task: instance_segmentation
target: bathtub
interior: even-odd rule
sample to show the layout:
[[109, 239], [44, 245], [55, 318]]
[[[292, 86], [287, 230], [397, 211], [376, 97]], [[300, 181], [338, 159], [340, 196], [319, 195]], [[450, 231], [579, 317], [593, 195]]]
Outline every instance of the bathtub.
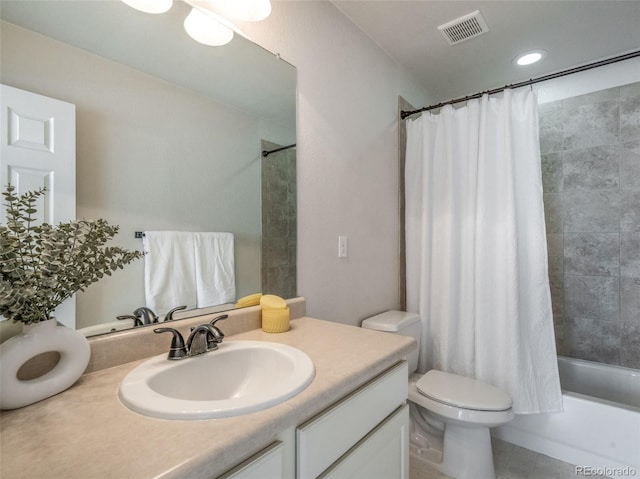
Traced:
[[587, 470], [613, 477], [640, 477], [640, 371], [616, 366], [612, 366], [559, 356], [558, 360], [563, 396], [563, 412], [528, 415], [518, 415], [512, 422], [493, 431], [493, 436], [523, 447], [584, 468], [581, 475], [586, 475]]

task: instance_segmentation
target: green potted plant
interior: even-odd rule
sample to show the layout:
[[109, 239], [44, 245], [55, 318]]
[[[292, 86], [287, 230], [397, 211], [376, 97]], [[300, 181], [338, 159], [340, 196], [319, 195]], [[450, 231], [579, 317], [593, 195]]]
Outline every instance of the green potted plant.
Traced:
[[[6, 222], [0, 226], [0, 315], [9, 320], [23, 323], [23, 332], [0, 345], [0, 359], [2, 370], [0, 397], [0, 408], [7, 409], [24, 406], [58, 393], [71, 386], [85, 370], [90, 356], [89, 346], [84, 336], [68, 328], [57, 326], [52, 313], [63, 301], [114, 271], [143, 256], [142, 252], [106, 245], [117, 233], [119, 228], [102, 219], [93, 221], [75, 220], [55, 225], [38, 222], [36, 202], [45, 192], [45, 188], [16, 195], [14, 186], [9, 185], [3, 193], [6, 209]], [[40, 377], [37, 384], [17, 379], [17, 371], [27, 360], [47, 351], [59, 351], [60, 360], [53, 370]]]

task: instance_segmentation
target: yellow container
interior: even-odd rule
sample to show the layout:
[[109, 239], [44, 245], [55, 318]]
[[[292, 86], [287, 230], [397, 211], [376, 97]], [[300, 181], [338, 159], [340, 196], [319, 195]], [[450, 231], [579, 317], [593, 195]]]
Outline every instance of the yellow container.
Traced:
[[262, 330], [271, 333], [279, 333], [288, 331], [289, 329], [290, 312], [286, 302], [283, 298], [275, 295], [263, 295], [260, 299], [260, 304], [262, 308]]
[[265, 309], [283, 309], [287, 308], [287, 304], [285, 300], [281, 297], [274, 295], [268, 294], [260, 296], [260, 305]]
[[278, 333], [285, 332], [289, 330], [290, 311], [288, 307], [283, 308], [285, 309], [278, 309], [262, 308], [262, 330], [269, 333]]

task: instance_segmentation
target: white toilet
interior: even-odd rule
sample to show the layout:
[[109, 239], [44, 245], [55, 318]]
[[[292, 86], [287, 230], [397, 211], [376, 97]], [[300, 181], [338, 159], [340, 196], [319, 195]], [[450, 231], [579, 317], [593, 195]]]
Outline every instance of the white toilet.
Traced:
[[[407, 358], [409, 365], [409, 397], [411, 412], [411, 452], [442, 472], [456, 479], [495, 479], [490, 433], [489, 428], [505, 424], [513, 419], [512, 401], [509, 395], [500, 389], [478, 380], [436, 370], [429, 371], [425, 374], [416, 374], [419, 348]], [[419, 315], [398, 311], [388, 311], [362, 321], [363, 328], [381, 331], [413, 337], [420, 343], [421, 324]]]

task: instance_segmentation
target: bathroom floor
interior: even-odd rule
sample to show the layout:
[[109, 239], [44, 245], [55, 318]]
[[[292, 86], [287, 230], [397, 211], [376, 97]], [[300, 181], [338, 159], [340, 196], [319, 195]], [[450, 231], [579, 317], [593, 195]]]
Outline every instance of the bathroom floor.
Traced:
[[[497, 479], [573, 479], [585, 476], [575, 474], [575, 466], [571, 464], [540, 454], [504, 441], [495, 438], [492, 440], [495, 466]], [[410, 479], [449, 479], [449, 477], [432, 468], [421, 460], [411, 456], [410, 463]], [[606, 478], [606, 476], [594, 475], [589, 478]]]

